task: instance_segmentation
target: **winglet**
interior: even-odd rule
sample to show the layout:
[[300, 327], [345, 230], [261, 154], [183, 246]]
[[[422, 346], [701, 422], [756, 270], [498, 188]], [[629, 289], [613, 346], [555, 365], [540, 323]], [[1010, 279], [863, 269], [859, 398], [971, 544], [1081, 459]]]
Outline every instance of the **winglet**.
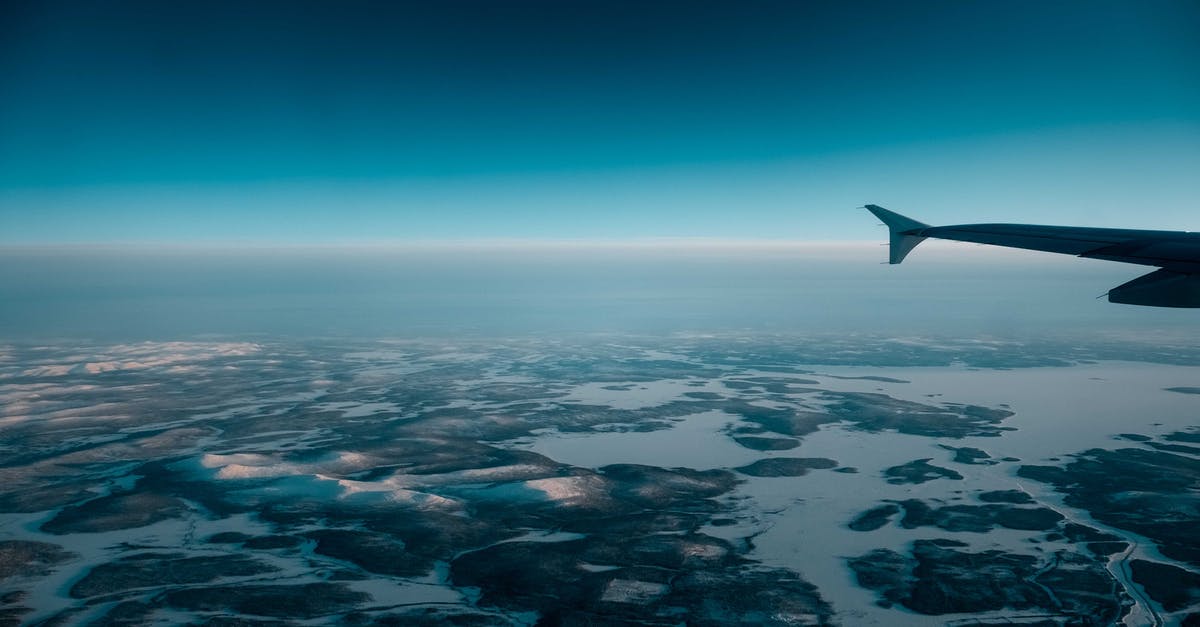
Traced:
[[926, 238], [920, 234], [923, 230], [930, 227], [930, 225], [914, 220], [876, 205], [869, 204], [864, 207], [875, 215], [889, 228], [890, 239], [889, 264], [899, 264], [906, 257], [909, 252]]

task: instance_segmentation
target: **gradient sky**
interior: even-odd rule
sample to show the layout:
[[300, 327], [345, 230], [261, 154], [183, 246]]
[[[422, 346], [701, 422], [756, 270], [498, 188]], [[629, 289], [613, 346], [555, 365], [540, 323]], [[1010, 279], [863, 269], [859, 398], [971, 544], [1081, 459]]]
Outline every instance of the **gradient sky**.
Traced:
[[872, 218], [854, 207], [874, 202], [934, 223], [1007, 221], [1200, 230], [1200, 2], [568, 2], [68, 2], [16, 0], [0, 6], [0, 244], [147, 242], [345, 242], [414, 240], [692, 237], [809, 240], [863, 240], [881, 237]]

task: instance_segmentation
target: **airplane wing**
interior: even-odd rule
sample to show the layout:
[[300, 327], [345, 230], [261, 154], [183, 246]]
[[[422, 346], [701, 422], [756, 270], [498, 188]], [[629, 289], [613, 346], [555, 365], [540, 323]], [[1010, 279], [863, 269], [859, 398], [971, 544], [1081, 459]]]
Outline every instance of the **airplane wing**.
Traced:
[[1110, 290], [1107, 295], [1110, 302], [1165, 307], [1200, 307], [1200, 233], [1189, 232], [1009, 224], [977, 224], [946, 226], [931, 226], [875, 205], [865, 206], [890, 229], [890, 264], [899, 264], [924, 238], [935, 238], [1019, 248], [1158, 267], [1159, 269]]

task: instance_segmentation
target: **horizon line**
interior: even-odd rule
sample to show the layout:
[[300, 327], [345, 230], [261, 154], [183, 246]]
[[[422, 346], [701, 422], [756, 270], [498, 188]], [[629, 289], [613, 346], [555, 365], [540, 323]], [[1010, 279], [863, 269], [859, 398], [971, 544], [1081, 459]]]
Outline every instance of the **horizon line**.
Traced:
[[[561, 254], [574, 252], [585, 253], [689, 254], [794, 256], [861, 260], [887, 264], [887, 237], [873, 240], [813, 240], [754, 238], [686, 237], [641, 237], [637, 238], [489, 238], [359, 240], [308, 242], [214, 240], [177, 242], [165, 241], [26, 243], [0, 243], [0, 255], [9, 256], [25, 254], [39, 255], [116, 254], [210, 254], [231, 253], [254, 254], [290, 253], [356, 254], [511, 254], [532, 253]], [[931, 239], [922, 246], [921, 257], [941, 259], [952, 257], [961, 261], [973, 261], [985, 258], [989, 261], [1068, 261], [1076, 258], [1035, 251], [945, 240]]]

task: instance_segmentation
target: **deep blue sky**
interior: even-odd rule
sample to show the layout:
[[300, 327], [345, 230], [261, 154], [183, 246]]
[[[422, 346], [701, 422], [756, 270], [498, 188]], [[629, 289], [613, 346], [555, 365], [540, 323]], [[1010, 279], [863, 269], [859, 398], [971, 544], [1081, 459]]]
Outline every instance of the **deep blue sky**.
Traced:
[[309, 242], [418, 239], [714, 237], [840, 240], [876, 238], [871, 219], [852, 208], [873, 201], [933, 222], [1030, 221], [1156, 228], [1200, 228], [1200, 2], [566, 2], [4, 2], [0, 17], [0, 243], [238, 241]]

